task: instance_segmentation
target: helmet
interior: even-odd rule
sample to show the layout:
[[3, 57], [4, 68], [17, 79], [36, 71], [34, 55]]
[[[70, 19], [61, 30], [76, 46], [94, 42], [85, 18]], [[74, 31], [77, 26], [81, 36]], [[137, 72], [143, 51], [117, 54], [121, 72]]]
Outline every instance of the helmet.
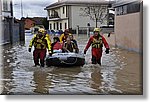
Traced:
[[95, 27], [94, 32], [100, 32], [102, 30], [100, 28], [96, 28]]
[[69, 33], [69, 29], [66, 29], [63, 31]]
[[45, 33], [45, 29], [41, 28], [38, 30], [39, 32], [44, 34]]

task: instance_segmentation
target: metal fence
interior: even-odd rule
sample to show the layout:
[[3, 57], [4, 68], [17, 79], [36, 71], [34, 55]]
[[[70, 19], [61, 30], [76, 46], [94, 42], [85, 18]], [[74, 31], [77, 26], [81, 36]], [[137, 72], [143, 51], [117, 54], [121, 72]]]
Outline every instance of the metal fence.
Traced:
[[1, 22], [2, 24], [2, 33], [0, 34], [1, 40], [0, 41], [0, 45], [7, 44], [8, 43], [12, 44], [17, 43], [21, 41], [24, 41], [25, 40], [24, 27], [24, 22], [20, 22], [16, 23], [13, 22], [13, 19], [8, 19], [6, 20]]
[[9, 23], [7, 22], [2, 22], [2, 27], [1, 40], [0, 44], [2, 45], [3, 44], [10, 43], [10, 34]]
[[[77, 35], [79, 36], [84, 34], [87, 35], [88, 38], [92, 33], [93, 35], [93, 31], [95, 27], [77, 27], [76, 32]], [[101, 28], [101, 32], [104, 34], [107, 34], [115, 32], [114, 31], [114, 27], [104, 26], [99, 28]]]

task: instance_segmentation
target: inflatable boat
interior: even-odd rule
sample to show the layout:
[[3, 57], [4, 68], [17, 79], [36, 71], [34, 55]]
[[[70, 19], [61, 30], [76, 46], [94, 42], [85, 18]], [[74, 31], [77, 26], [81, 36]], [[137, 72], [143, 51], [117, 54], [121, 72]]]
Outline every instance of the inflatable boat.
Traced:
[[46, 64], [48, 67], [51, 66], [64, 66], [68, 67], [73, 66], [83, 66], [85, 63], [85, 57], [83, 53], [74, 53], [68, 52], [70, 53], [55, 53], [51, 56], [47, 56], [46, 59]]

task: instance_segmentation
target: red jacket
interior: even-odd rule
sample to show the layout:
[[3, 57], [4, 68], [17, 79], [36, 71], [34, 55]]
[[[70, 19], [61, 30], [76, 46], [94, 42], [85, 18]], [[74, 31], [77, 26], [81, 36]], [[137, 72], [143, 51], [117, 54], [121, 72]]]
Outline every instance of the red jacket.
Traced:
[[53, 43], [52, 46], [52, 50], [57, 50], [62, 49], [62, 44], [59, 42], [55, 42], [57, 43]]
[[[91, 36], [86, 46], [85, 50], [89, 50], [88, 49], [94, 41], [94, 39], [97, 39], [93, 36]], [[109, 48], [109, 46], [105, 38], [101, 35], [102, 44], [104, 44], [105, 48]], [[92, 48], [93, 48], [93, 47], [92, 46]]]

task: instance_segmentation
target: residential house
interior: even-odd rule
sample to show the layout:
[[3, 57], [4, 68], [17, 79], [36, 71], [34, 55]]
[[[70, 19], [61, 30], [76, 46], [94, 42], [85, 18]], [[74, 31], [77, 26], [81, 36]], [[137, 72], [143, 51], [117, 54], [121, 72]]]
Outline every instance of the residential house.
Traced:
[[12, 33], [13, 31], [12, 26], [8, 26], [11, 25], [12, 25], [13, 21], [13, 13], [12, 4], [12, 0], [0, 0], [1, 2], [0, 6], [1, 5], [0, 9], [1, 7], [1, 12], [0, 16], [1, 14], [1, 19], [2, 23], [1, 24], [2, 28], [0, 29], [2, 29], [2, 33], [0, 35], [1, 40], [0, 41], [0, 45], [12, 42], [11, 37], [12, 37]]
[[15, 20], [13, 16], [13, 5], [12, 0], [0, 0], [1, 6], [0, 5], [1, 11], [0, 15], [1, 17], [2, 33], [0, 35], [1, 40], [0, 41], [0, 45], [6, 44], [8, 43], [12, 44], [16, 43], [20, 41], [24, 41], [25, 39], [24, 30], [21, 29], [24, 28], [24, 21], [18, 22], [20, 23], [14, 22]]
[[25, 25], [25, 30], [30, 30], [30, 28], [35, 26], [35, 21], [31, 18], [27, 18], [29, 17], [25, 18], [24, 17]]
[[143, 1], [141, 0], [130, 0], [132, 1], [126, 0], [117, 0], [115, 4], [113, 4], [113, 6], [115, 9], [115, 42], [116, 46], [126, 49], [138, 52], [142, 52], [142, 47], [143, 41], [142, 43], [143, 29]]
[[35, 21], [35, 25], [38, 26], [43, 26], [43, 19], [46, 19], [43, 17], [34, 17], [31, 19]]
[[[107, 7], [108, 6], [110, 2], [105, 0], [59, 0], [58, 2], [51, 4], [44, 9], [47, 10], [48, 15], [49, 27], [50, 31], [51, 29], [54, 30], [63, 30], [67, 28], [69, 28], [73, 30], [76, 30], [78, 26], [83, 27], [88, 27], [86, 26], [95, 27], [95, 21], [90, 19], [90, 17], [86, 16], [81, 16], [82, 12], [84, 11], [81, 11], [89, 6], [97, 6], [102, 5]], [[106, 22], [102, 24], [100, 23], [98, 23], [98, 27], [102, 26], [103, 25], [107, 25], [107, 22]], [[107, 14], [107, 11], [106, 12]]]

